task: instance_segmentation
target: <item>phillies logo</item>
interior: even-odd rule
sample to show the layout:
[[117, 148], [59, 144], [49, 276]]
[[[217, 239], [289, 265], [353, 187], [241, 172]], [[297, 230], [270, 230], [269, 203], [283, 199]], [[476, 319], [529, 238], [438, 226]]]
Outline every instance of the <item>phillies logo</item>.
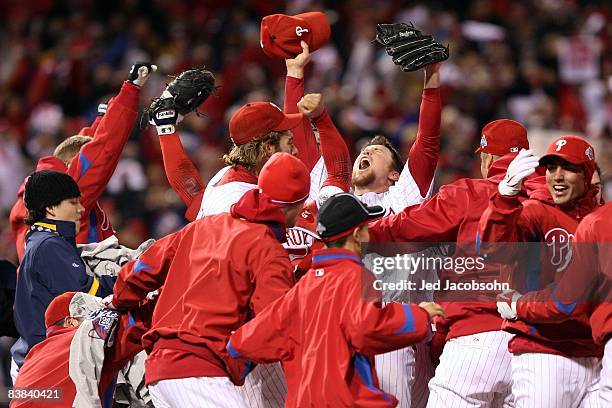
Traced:
[[563, 139], [556, 141], [555, 143], [557, 147], [555, 151], [559, 152], [563, 146], [565, 146], [567, 143], [567, 141]]
[[564, 228], [554, 228], [545, 233], [545, 240], [546, 244], [550, 249], [551, 256], [550, 259], [551, 264], [556, 268], [556, 272], [561, 272], [566, 268], [571, 260], [572, 254], [571, 242], [572, 242], [574, 235], [569, 233]]
[[589, 159], [589, 160], [593, 161], [594, 159], [594, 152], [592, 148], [593, 147], [589, 147], [585, 150], [585, 154]]
[[303, 28], [299, 26], [297, 26], [295, 30], [297, 36], [301, 37], [302, 35], [302, 33], [306, 33], [310, 31], [309, 30], [305, 28]]

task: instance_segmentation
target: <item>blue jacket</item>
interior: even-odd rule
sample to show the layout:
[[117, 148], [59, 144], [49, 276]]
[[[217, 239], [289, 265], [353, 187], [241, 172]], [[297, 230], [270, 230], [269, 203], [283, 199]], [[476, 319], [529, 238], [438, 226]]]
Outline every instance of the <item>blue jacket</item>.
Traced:
[[12, 349], [13, 358], [18, 366], [22, 365], [28, 350], [46, 338], [45, 312], [48, 305], [56, 296], [70, 291], [83, 292], [103, 297], [112, 293], [115, 278], [109, 277], [96, 278], [87, 274], [85, 265], [75, 244], [76, 229], [73, 222], [44, 219], [31, 226], [26, 239], [26, 247], [18, 275], [15, 299], [15, 324], [21, 337]]

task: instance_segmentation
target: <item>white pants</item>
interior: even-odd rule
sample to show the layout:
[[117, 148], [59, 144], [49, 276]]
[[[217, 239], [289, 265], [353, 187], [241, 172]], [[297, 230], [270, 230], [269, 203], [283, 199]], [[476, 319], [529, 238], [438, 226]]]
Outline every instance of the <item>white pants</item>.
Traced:
[[411, 408], [411, 388], [415, 375], [415, 349], [411, 346], [375, 356], [375, 365], [380, 387], [383, 391], [396, 397], [399, 402], [397, 408]]
[[515, 408], [552, 408], [597, 407], [598, 382], [601, 366], [601, 359], [589, 357], [581, 358], [572, 358], [556, 355], [536, 353], [525, 353], [512, 356], [512, 371], [513, 385], [512, 390], [515, 400]]
[[161, 380], [150, 385], [149, 390], [152, 401], [156, 408], [248, 408], [248, 406], [239, 394], [231, 381], [226, 377], [192, 377], [188, 378]]
[[411, 393], [411, 408], [425, 408], [427, 404], [429, 396], [429, 382], [433, 377], [435, 373], [435, 368], [431, 358], [430, 349], [429, 344], [419, 343], [415, 345], [415, 377], [410, 389]]
[[434, 376], [429, 383], [430, 396], [426, 407], [433, 408], [512, 407], [511, 354], [508, 350], [508, 341], [512, 338], [512, 334], [501, 331], [490, 331], [451, 339], [446, 343]]
[[287, 387], [282, 367], [280, 363], [272, 363], [270, 364], [260, 364], [246, 377], [244, 386], [236, 387], [237, 391], [247, 403], [250, 408], [283, 408], [285, 405], [285, 400], [287, 392]]
[[15, 385], [17, 377], [19, 372], [19, 368], [17, 365], [17, 364], [13, 358], [11, 358], [10, 374], [12, 381], [13, 386]]
[[607, 341], [605, 347], [604, 356], [602, 362], [602, 367], [601, 371], [600, 380], [599, 401], [600, 407], [612, 407], [612, 338]]

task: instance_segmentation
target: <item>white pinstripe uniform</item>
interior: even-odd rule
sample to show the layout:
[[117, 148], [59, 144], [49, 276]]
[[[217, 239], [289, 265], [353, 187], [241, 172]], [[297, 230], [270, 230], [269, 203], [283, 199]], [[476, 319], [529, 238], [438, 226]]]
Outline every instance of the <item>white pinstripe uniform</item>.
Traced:
[[162, 380], [150, 385], [149, 390], [153, 404], [157, 408], [248, 408], [248, 406], [238, 392], [237, 389], [227, 377], [193, 377], [189, 378]]
[[601, 407], [608, 407], [612, 406], [612, 338], [610, 338], [605, 345], [604, 356], [602, 360], [602, 366], [600, 378], [599, 403]]
[[512, 334], [502, 331], [489, 331], [450, 339], [445, 345], [435, 375], [429, 384], [430, 393], [427, 408], [434, 408], [443, 407], [448, 408], [513, 407], [511, 388], [511, 364], [512, 356], [508, 350], [508, 341], [512, 338]]
[[[423, 362], [423, 372], [415, 373], [415, 351], [412, 346], [406, 348], [375, 356], [375, 363], [380, 387], [383, 391], [394, 395], [399, 401], [398, 408], [411, 408], [411, 391], [413, 384], [417, 385], [415, 377], [421, 379], [418, 383], [420, 389], [415, 389], [413, 394], [420, 395], [427, 395], [427, 380], [427, 372], [431, 372], [432, 367]], [[388, 191], [380, 193], [369, 192], [357, 197], [365, 204], [369, 206], [379, 205], [386, 209], [385, 216], [400, 212], [406, 207], [420, 203], [431, 196], [433, 188], [433, 180], [426, 197], [422, 197], [418, 186], [412, 175], [406, 162], [398, 180]], [[327, 176], [322, 157], [313, 170], [317, 169], [317, 180], [322, 183]], [[410, 302], [406, 297], [409, 293], [404, 292], [391, 295], [394, 300]], [[317, 199], [316, 189], [311, 187], [311, 199]], [[404, 277], [414, 279], [415, 275]]]
[[512, 392], [514, 396], [516, 408], [548, 408], [569, 407], [592, 408], [603, 407], [612, 405], [599, 405], [597, 401], [599, 394], [599, 377], [601, 369], [601, 360], [595, 357], [571, 358], [557, 355], [538, 353], [525, 353], [512, 356]]

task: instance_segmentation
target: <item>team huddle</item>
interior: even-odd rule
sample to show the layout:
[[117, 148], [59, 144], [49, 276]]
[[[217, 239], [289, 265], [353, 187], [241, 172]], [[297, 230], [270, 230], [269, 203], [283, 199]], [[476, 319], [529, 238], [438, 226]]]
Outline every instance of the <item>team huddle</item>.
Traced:
[[[133, 250], [120, 245], [110, 222], [97, 202], [113, 173], [138, 116], [140, 90], [157, 68], [151, 63], [135, 63], [119, 93], [103, 106], [93, 124], [60, 144], [24, 182], [10, 216], [20, 260], [14, 314], [20, 338], [12, 349], [13, 407], [387, 407], [612, 407], [612, 360], [611, 255], [603, 243], [612, 242], [610, 221], [612, 206], [603, 204], [596, 153], [587, 140], [572, 134], [555, 139], [541, 158], [533, 155], [525, 127], [511, 119], [499, 119], [485, 125], [478, 149], [482, 178], [456, 180], [433, 193], [433, 181], [440, 150], [441, 116], [440, 67], [449, 56], [449, 49], [407, 24], [379, 24], [376, 40], [403, 71], [423, 70], [424, 78], [417, 135], [405, 161], [387, 137], [377, 135], [366, 144], [352, 163], [346, 142], [328, 114], [322, 93], [305, 93], [305, 69], [313, 53], [329, 40], [331, 30], [324, 14], [315, 12], [289, 16], [277, 14], [262, 19], [260, 44], [267, 56], [284, 59], [287, 71], [283, 109], [268, 101], [250, 102], [238, 109], [228, 121], [232, 148], [223, 157], [226, 166], [206, 182], [185, 151], [178, 134], [179, 121], [196, 110], [215, 90], [214, 73], [197, 68], [178, 75], [145, 110], [144, 121], [157, 129], [168, 182], [186, 206], [187, 227]], [[415, 272], [419, 278], [428, 274], [443, 282], [508, 281], [512, 290], [458, 298], [449, 292], [430, 292], [424, 298], [399, 290], [388, 299], [375, 289], [367, 248], [390, 248], [391, 243], [414, 243], [408, 257], [445, 255], [456, 258], [480, 257], [482, 268], [458, 272], [450, 268]], [[33, 396], [30, 390], [61, 390], [60, 395]], [[528, 256], [521, 248], [539, 248]]]

